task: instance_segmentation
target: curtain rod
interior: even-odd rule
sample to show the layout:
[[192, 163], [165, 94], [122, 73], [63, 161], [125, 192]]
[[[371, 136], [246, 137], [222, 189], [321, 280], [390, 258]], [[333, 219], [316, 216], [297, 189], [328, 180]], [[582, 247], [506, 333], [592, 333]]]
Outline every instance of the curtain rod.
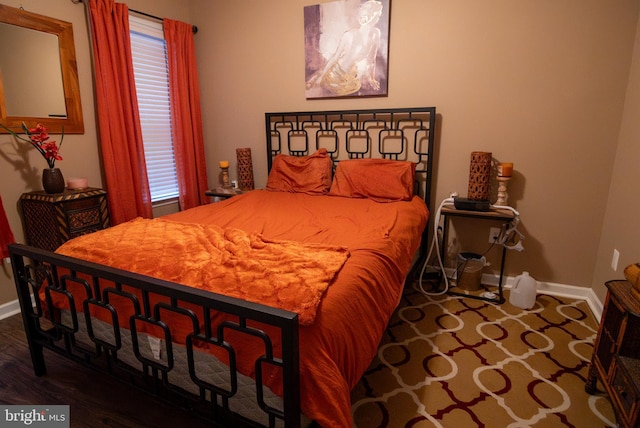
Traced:
[[[161, 17], [160, 17], [150, 14], [133, 9], [129, 8], [128, 10], [135, 13], [157, 20], [162, 21], [165, 19]], [[198, 30], [197, 26], [193, 25], [192, 26], [192, 31], [195, 35], [198, 31]], [[81, 3], [84, 1], [82, 0], [70, 0], [75, 4]]]

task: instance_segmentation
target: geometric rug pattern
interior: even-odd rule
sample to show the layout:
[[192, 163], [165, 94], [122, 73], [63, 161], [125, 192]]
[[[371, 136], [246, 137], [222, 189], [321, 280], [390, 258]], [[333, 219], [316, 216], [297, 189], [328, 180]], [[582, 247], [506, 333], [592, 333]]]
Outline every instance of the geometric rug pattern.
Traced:
[[497, 304], [453, 295], [429, 296], [407, 286], [402, 300], [391, 320], [372, 363], [352, 393], [352, 410], [355, 427], [453, 427], [576, 427], [615, 427], [615, 417], [606, 393], [588, 395], [584, 388], [598, 327], [597, 321], [584, 301], [538, 294], [535, 307], [527, 311], [509, 303]]

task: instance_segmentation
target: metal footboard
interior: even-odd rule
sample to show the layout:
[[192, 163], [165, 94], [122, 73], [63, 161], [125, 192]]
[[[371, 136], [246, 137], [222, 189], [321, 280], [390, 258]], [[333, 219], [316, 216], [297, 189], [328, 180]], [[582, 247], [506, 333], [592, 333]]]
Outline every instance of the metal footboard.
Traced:
[[[45, 348], [121, 380], [164, 401], [183, 408], [217, 424], [239, 426], [300, 426], [298, 314], [79, 260], [20, 244], [11, 244], [9, 248], [15, 281], [35, 374], [41, 376], [46, 374]], [[242, 351], [224, 338], [231, 333], [252, 336], [265, 350], [253, 363], [255, 371], [255, 403], [263, 414], [259, 421], [235, 411], [231, 404], [238, 394], [240, 378], [252, 379], [237, 372], [235, 363]], [[210, 364], [196, 343], [215, 348], [224, 354], [227, 371], [222, 380], [203, 375], [201, 368]], [[268, 392], [263, 373], [267, 370], [281, 376], [283, 392], [280, 406], [265, 398]], [[177, 345], [171, 323], [165, 322], [169, 314], [185, 319], [192, 329], [182, 344]], [[176, 381], [178, 371], [187, 374], [188, 387]], [[100, 322], [89, 314], [100, 312], [108, 322]], [[65, 302], [66, 311], [62, 311], [53, 302]], [[124, 301], [128, 309], [124, 312], [122, 304], [112, 304], [114, 300]], [[142, 330], [154, 330], [153, 336], [142, 334]], [[215, 322], [224, 313], [224, 322]]]

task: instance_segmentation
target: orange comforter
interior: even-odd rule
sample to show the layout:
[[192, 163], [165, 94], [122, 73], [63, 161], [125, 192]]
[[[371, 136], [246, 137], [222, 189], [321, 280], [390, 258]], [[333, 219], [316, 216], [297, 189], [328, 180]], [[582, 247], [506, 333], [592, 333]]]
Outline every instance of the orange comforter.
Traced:
[[327, 249], [348, 248], [349, 257], [322, 294], [313, 323], [300, 328], [301, 407], [304, 414], [324, 427], [351, 427], [350, 393], [372, 360], [387, 323], [399, 300], [405, 279], [428, 217], [425, 203], [417, 197], [408, 202], [378, 203], [371, 200], [256, 190], [221, 202], [199, 207], [163, 217], [163, 223], [177, 222], [238, 229], [252, 236], [260, 236], [271, 242], [291, 241], [306, 245], [322, 246]]
[[259, 233], [271, 239], [285, 239], [299, 242], [342, 246], [349, 249], [349, 258], [325, 293], [314, 324], [300, 329], [301, 403], [304, 414], [324, 427], [352, 427], [350, 391], [358, 382], [374, 356], [389, 319], [396, 307], [402, 292], [403, 285], [428, 217], [425, 203], [417, 197], [409, 202], [379, 203], [371, 200], [256, 190], [227, 200], [168, 216], [172, 220], [239, 228], [250, 233]]
[[[60, 247], [57, 253], [214, 292], [298, 313], [300, 325], [309, 325], [314, 322], [318, 305], [327, 287], [348, 257], [348, 251], [341, 247], [300, 243], [289, 241], [270, 241], [255, 233], [250, 234], [235, 228], [223, 229], [217, 226], [171, 221], [159, 218], [152, 220], [140, 218], [69, 241]], [[176, 254], [181, 256], [177, 263]]]

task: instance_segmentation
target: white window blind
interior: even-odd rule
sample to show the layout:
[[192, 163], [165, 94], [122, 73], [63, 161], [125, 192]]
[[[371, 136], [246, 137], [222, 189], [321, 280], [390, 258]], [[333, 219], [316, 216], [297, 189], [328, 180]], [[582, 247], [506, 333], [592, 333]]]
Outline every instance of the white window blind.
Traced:
[[172, 139], [171, 118], [167, 57], [162, 24], [130, 16], [130, 27], [131, 45], [136, 89], [140, 116], [148, 178], [152, 202], [158, 202], [178, 197], [178, 187]]

